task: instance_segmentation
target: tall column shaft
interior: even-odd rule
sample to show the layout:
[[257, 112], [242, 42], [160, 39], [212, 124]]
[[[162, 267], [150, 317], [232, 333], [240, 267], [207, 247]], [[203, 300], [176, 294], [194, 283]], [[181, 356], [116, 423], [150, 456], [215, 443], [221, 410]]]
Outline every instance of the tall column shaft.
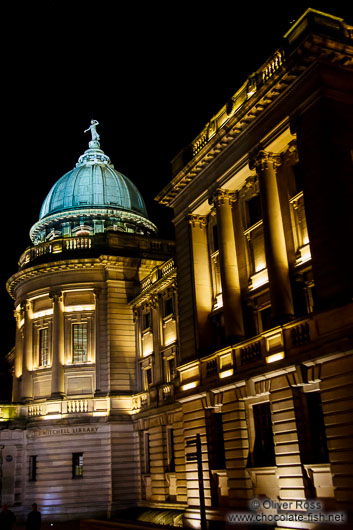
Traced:
[[273, 322], [275, 324], [279, 324], [292, 318], [294, 314], [293, 302], [289, 274], [289, 268], [282, 217], [278, 187], [276, 169], [281, 163], [280, 157], [271, 153], [264, 151], [260, 151], [254, 163], [257, 169], [259, 179], [263, 217], [266, 262], [268, 270]]
[[240, 286], [233, 221], [232, 204], [235, 200], [235, 194], [227, 190], [218, 189], [214, 197], [216, 207], [218, 238], [219, 236], [219, 245], [221, 276], [225, 331], [227, 337], [237, 340], [244, 337], [244, 328]]
[[64, 395], [64, 321], [62, 292], [52, 292], [50, 295], [53, 301], [53, 325], [52, 360], [52, 370], [51, 393], [52, 397], [60, 397]]
[[27, 300], [24, 305], [24, 327], [23, 350], [22, 380], [21, 391], [21, 395], [22, 399], [31, 399], [33, 396], [32, 375], [33, 361], [33, 337], [32, 314], [32, 303]]
[[189, 221], [191, 228], [192, 248], [193, 252], [194, 284], [195, 299], [198, 348], [202, 350], [210, 347], [211, 333], [210, 329], [209, 316], [212, 309], [212, 300], [213, 298], [209, 260], [207, 233], [207, 217], [198, 215], [189, 215]]
[[14, 374], [13, 377], [12, 402], [18, 402], [21, 398], [21, 386], [20, 377], [22, 376], [23, 368], [23, 340], [21, 326], [22, 314], [22, 310], [15, 310], [16, 326], [15, 352]]
[[100, 321], [99, 307], [98, 309], [101, 290], [97, 287], [94, 291], [95, 299], [95, 308], [94, 321], [95, 343], [95, 357], [90, 360], [95, 361], [96, 371], [96, 385], [95, 392], [98, 393], [101, 391], [101, 372], [100, 343], [101, 339], [100, 334], [100, 329], [99, 325]]

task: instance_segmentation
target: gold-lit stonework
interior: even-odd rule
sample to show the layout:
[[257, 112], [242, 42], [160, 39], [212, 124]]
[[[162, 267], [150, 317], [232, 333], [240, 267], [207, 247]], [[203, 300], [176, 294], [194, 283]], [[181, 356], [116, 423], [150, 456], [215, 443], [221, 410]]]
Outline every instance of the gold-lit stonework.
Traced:
[[[0, 405], [1, 497], [21, 519], [35, 497], [45, 519], [104, 518], [132, 505], [155, 515], [156, 519], [188, 528], [225, 528], [229, 513], [249, 512], [249, 501], [255, 498], [276, 507], [314, 499], [332, 513], [349, 513], [352, 499], [349, 470], [352, 463], [353, 287], [350, 243], [353, 239], [351, 130], [353, 102], [350, 87], [353, 82], [353, 28], [339, 18], [310, 9], [286, 33], [281, 46], [246, 82], [210, 121], [190, 145], [172, 161], [173, 178], [158, 195], [157, 201], [174, 209], [175, 243], [158, 239], [136, 188], [129, 199], [141, 201], [138, 215], [124, 203], [120, 219], [95, 207], [75, 210], [75, 200], [66, 189], [73, 211], [52, 210], [49, 198], [31, 232], [34, 244], [20, 256], [19, 269], [8, 281], [7, 288], [15, 303], [16, 344], [9, 356], [13, 364], [13, 403]], [[101, 148], [96, 120], [92, 120], [90, 148], [79, 158], [79, 172], [89, 172], [92, 164], [103, 164], [106, 172], [114, 170]], [[312, 523], [287, 520], [283, 528], [312, 530]], [[259, 515], [269, 513], [263, 503]], [[127, 178], [115, 172], [115, 179]]]

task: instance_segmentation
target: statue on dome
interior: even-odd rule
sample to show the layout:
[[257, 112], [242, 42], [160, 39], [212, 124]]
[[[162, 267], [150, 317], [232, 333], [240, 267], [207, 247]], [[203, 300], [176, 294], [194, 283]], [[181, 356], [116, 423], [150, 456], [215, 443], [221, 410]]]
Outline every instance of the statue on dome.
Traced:
[[89, 128], [84, 131], [85, 133], [91, 130], [92, 142], [99, 142], [100, 138], [100, 135], [97, 133], [96, 128], [96, 126], [100, 123], [96, 120], [91, 120], [91, 124]]

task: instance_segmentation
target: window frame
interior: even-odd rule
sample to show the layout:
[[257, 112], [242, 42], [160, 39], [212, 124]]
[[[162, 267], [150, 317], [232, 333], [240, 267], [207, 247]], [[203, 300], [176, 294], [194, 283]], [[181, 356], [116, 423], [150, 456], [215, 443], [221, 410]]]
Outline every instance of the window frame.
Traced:
[[29, 455], [29, 480], [30, 482], [34, 482], [37, 481], [37, 455]]
[[[84, 464], [83, 457], [83, 452], [76, 452], [72, 453], [72, 479], [83, 479], [83, 468]], [[80, 472], [77, 471], [79, 468]]]
[[[88, 334], [89, 336], [89, 331], [88, 322], [71, 322], [71, 342], [72, 360], [73, 364], [83, 364], [88, 362], [89, 339]], [[75, 351], [75, 338], [78, 344], [81, 340], [83, 342], [85, 347], [82, 346], [83, 353], [80, 353], [76, 358]], [[80, 337], [76, 337], [75, 329], [79, 328], [81, 330]], [[83, 335], [82, 332], [84, 329], [85, 333]], [[76, 345], [79, 346], [79, 344]]]

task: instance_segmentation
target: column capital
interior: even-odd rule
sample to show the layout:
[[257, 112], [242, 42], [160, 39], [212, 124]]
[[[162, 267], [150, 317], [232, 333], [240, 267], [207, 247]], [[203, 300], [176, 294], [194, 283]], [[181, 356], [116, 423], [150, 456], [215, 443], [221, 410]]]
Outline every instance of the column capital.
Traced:
[[253, 158], [249, 160], [249, 167], [252, 171], [252, 169], [258, 169], [261, 171], [268, 169], [271, 167], [274, 169], [278, 167], [282, 164], [282, 159], [281, 155], [263, 150], [261, 150], [256, 153]]
[[30, 313], [31, 313], [33, 308], [33, 304], [32, 300], [26, 299], [21, 303], [21, 307], [20, 312], [23, 312], [23, 314]]
[[212, 202], [217, 206], [221, 206], [226, 204], [231, 205], [237, 201], [237, 192], [221, 188], [218, 188], [214, 193], [212, 197]]
[[49, 298], [53, 300], [54, 304], [56, 302], [60, 302], [62, 299], [62, 295], [63, 295], [62, 291], [58, 290], [51, 290], [49, 294]]
[[23, 309], [21, 308], [19, 309], [15, 309], [14, 312], [14, 316], [16, 320], [17, 325], [19, 326], [21, 321], [23, 317]]
[[95, 287], [93, 290], [94, 295], [96, 300], [100, 297], [102, 290], [103, 289], [99, 287]]
[[297, 146], [297, 142], [296, 140], [292, 140], [288, 145], [287, 149], [284, 154], [285, 159], [291, 164], [294, 165], [298, 163], [299, 162], [299, 158]]
[[199, 228], [201, 229], [206, 228], [207, 224], [207, 216], [200, 215], [194, 214], [189, 214], [188, 217], [188, 221], [192, 228]]

